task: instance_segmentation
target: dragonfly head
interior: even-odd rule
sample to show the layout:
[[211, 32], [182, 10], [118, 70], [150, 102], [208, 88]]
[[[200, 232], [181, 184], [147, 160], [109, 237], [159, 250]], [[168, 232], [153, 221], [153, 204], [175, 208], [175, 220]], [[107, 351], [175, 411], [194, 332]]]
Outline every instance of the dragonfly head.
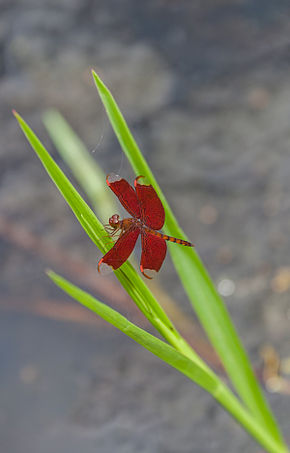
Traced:
[[119, 219], [121, 217], [117, 214], [115, 214], [111, 217], [110, 217], [109, 221], [109, 225], [115, 230], [120, 228], [121, 223]]

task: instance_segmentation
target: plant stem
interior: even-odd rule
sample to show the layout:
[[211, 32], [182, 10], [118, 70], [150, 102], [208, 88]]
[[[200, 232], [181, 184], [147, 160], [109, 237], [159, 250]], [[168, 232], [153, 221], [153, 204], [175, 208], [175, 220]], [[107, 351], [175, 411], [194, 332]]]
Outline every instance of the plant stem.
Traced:
[[177, 350], [201, 367], [212, 377], [217, 381], [217, 389], [214, 393], [213, 396], [239, 423], [252, 437], [270, 453], [290, 453], [286, 445], [273, 438], [272, 434], [269, 434], [267, 430], [256, 417], [249, 412], [232, 392], [195, 352], [182, 336], [180, 336], [177, 331], [172, 331], [158, 319], [154, 318], [154, 323], [151, 321], [167, 341]]
[[180, 352], [202, 368], [209, 374], [217, 378], [215, 374], [200, 357], [191, 347], [187, 342], [179, 333], [177, 330], [171, 330], [165, 325], [164, 325], [160, 319], [155, 318], [154, 320], [151, 320], [152, 323], [156, 328], [168, 342], [170, 344], [178, 351]]
[[217, 392], [213, 396], [240, 424], [258, 443], [264, 447], [267, 452], [272, 453], [289, 453], [287, 446], [273, 438], [273, 436], [266, 431], [266, 428], [245, 408], [231, 391], [222, 383], [217, 388]]
[[273, 436], [267, 432], [265, 427], [261, 425], [261, 422], [249, 412], [232, 392], [206, 364], [195, 352], [186, 341], [185, 339], [174, 332], [172, 332], [160, 322], [159, 323], [155, 321], [159, 325], [158, 329], [169, 343], [195, 363], [202, 368], [218, 382], [217, 389], [213, 396], [239, 423], [248, 433], [270, 453], [289, 453], [287, 446], [273, 438]]

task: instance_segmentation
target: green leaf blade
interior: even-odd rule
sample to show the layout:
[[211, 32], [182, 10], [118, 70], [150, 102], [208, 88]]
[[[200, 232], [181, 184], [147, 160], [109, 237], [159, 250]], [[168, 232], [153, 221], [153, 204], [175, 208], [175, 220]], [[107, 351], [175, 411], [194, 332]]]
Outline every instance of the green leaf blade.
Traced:
[[[167, 343], [161, 342], [164, 348], [162, 360], [167, 355], [167, 362], [204, 388], [208, 390], [245, 428], [251, 434], [271, 453], [283, 453], [289, 450], [280, 442], [274, 442], [269, 429], [269, 433], [246, 411], [231, 393], [182, 339], [160, 307], [160, 312], [156, 311], [154, 304], [158, 304], [154, 297], [129, 263], [125, 263], [116, 273], [125, 288], [141, 308], [143, 312], [152, 323], [174, 347], [169, 352]], [[103, 230], [101, 224], [57, 165], [49, 155], [34, 133], [19, 115], [15, 112], [16, 117], [23, 131], [40, 159], [46, 170], [68, 203], [86, 232], [95, 244], [106, 252], [108, 246], [102, 242]], [[129, 332], [135, 335], [135, 339], [144, 339], [144, 335], [133, 330], [126, 322], [123, 325], [124, 333]], [[157, 344], [148, 342], [146, 348], [153, 351]], [[182, 351], [181, 356], [172, 357], [172, 352]], [[116, 322], [116, 316], [110, 319]], [[185, 359], [191, 361], [189, 365]]]
[[106, 224], [113, 212], [116, 212], [116, 205], [107, 187], [104, 183], [105, 175], [76, 133], [72, 129], [62, 115], [58, 111], [50, 110], [44, 113], [43, 120], [44, 124], [49, 134], [59, 153], [63, 159], [71, 169], [78, 182], [87, 195], [99, 218]]
[[[278, 426], [260, 388], [248, 358], [222, 300], [216, 290], [196, 251], [185, 247], [181, 248], [172, 243], [169, 248], [174, 264], [191, 302], [210, 340], [217, 352], [237, 392], [245, 403], [277, 440], [283, 444], [283, 440]], [[165, 230], [166, 234], [185, 239], [186, 236], [180, 227], [171, 209], [130, 131], [126, 122], [112, 94], [97, 74], [93, 71], [93, 77], [100, 96], [112, 126], [123, 150], [137, 175], [141, 174], [146, 176], [157, 192], [163, 204], [166, 215]]]
[[91, 310], [103, 319], [113, 325], [128, 336], [158, 357], [187, 376], [197, 384], [211, 393], [215, 393], [219, 383], [218, 378], [214, 377], [212, 373], [207, 372], [171, 346], [140, 328], [129, 321], [122, 315], [108, 306], [102, 303], [86, 292], [82, 290], [57, 274], [48, 270], [48, 275], [54, 282], [58, 286], [77, 301]]
[[[46, 150], [37, 137], [24, 120], [15, 111], [15, 115], [25, 135], [51, 178], [69, 205], [87, 234], [99, 249], [103, 252], [109, 251], [108, 239], [102, 226], [93, 212], [85, 202]], [[125, 262], [115, 273], [117, 277], [125, 289], [145, 316], [152, 324], [167, 340], [171, 344], [177, 349], [182, 351], [202, 367], [210, 371], [208, 367], [197, 354], [180, 335], [160, 305], [139, 275], [138, 275], [129, 262]]]
[[247, 431], [270, 453], [288, 453], [287, 447], [281, 447], [248, 412], [220, 380], [217, 376], [212, 373], [205, 370], [186, 356], [177, 351], [166, 343], [133, 324], [121, 314], [99, 301], [89, 294], [82, 290], [54, 272], [48, 270], [48, 275], [56, 285], [81, 304], [91, 310], [103, 319], [111, 324], [159, 358], [186, 376], [196, 384], [208, 392], [225, 408], [231, 413], [244, 428]]
[[84, 229], [95, 245], [103, 251], [105, 251], [106, 247], [103, 235], [104, 230], [102, 225], [98, 220], [93, 212], [81, 197], [70, 182], [51, 157], [37, 137], [28, 125], [18, 113], [14, 112], [14, 114], [23, 132], [42, 163], [47, 172], [69, 205]]

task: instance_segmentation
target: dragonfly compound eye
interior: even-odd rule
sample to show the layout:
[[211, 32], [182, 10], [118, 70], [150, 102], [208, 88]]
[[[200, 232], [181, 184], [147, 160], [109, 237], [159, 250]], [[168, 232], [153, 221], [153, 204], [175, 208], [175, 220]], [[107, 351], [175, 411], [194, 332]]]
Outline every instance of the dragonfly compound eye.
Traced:
[[109, 224], [113, 227], [115, 227], [119, 225], [119, 217], [121, 217], [117, 214], [114, 214], [109, 220]]

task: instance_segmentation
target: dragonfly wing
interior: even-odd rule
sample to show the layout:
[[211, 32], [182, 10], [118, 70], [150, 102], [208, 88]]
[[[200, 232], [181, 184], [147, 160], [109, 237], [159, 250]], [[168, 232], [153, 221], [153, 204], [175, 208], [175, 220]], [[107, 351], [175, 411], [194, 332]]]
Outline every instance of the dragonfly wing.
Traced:
[[142, 250], [140, 268], [141, 272], [148, 278], [151, 278], [146, 271], [151, 270], [158, 272], [164, 260], [166, 255], [167, 247], [165, 240], [155, 235], [142, 231], [141, 236], [142, 246]]
[[110, 188], [115, 194], [125, 209], [134, 217], [140, 218], [141, 214], [139, 203], [136, 192], [132, 186], [123, 178], [111, 172], [106, 179], [107, 184]]
[[119, 268], [129, 257], [133, 250], [140, 232], [139, 228], [133, 226], [122, 234], [115, 244], [104, 256], [98, 263], [98, 270], [101, 274], [105, 274], [111, 271]]
[[134, 184], [140, 205], [141, 211], [141, 217], [145, 224], [151, 228], [158, 230], [162, 228], [164, 224], [165, 218], [165, 214], [163, 206], [154, 188], [150, 185], [145, 185], [139, 184], [138, 179], [140, 178], [136, 178]]

